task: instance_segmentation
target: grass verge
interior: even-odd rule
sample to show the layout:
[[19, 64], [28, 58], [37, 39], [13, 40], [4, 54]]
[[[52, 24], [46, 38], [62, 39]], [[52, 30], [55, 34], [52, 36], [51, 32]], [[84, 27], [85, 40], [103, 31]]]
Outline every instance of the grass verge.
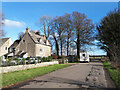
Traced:
[[118, 88], [120, 89], [120, 70], [115, 69], [117, 68], [112, 67], [111, 63], [109, 62], [103, 62], [104, 67], [106, 68], [113, 80]]
[[8, 73], [2, 74], [2, 87], [7, 87], [15, 84], [18, 83], [31, 79], [38, 76], [46, 74], [50, 72], [55, 71], [59, 69], [61, 69], [69, 66], [71, 65], [60, 64], [56, 64], [54, 65], [41, 67], [29, 69], [27, 70], [17, 71]]

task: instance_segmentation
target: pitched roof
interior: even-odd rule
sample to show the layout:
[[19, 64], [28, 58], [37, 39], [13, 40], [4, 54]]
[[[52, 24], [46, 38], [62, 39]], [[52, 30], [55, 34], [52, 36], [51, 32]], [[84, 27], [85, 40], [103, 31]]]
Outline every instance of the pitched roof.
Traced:
[[6, 41], [10, 38], [0, 38], [0, 48]]
[[20, 41], [21, 40], [18, 40], [14, 41], [14, 43], [9, 47], [12, 48], [16, 48]]
[[47, 43], [47, 39], [43, 36], [45, 35], [39, 35], [34, 33], [36, 32], [30, 31], [29, 30], [29, 34], [33, 41], [37, 44], [38, 44], [51, 45]]

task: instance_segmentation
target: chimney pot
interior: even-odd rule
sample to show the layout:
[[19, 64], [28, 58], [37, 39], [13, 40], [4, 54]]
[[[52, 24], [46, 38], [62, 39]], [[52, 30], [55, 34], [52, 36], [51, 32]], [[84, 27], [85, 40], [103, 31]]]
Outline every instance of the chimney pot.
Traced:
[[27, 27], [26, 30], [27, 32], [31, 30]]

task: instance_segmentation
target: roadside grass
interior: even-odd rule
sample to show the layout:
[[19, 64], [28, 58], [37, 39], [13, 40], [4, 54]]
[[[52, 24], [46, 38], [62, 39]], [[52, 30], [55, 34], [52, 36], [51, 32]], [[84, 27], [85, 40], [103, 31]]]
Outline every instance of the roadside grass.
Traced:
[[74, 62], [68, 62], [71, 63], [81, 63], [76, 61]]
[[117, 68], [112, 67], [112, 66], [110, 62], [103, 62], [104, 67], [105, 67], [114, 81], [117, 87], [120, 89], [120, 70], [115, 69]]
[[38, 76], [40, 76], [46, 74], [50, 72], [55, 71], [59, 69], [61, 69], [69, 66], [71, 65], [61, 64], [56, 64], [54, 65], [41, 67], [29, 69], [27, 70], [17, 71], [8, 73], [2, 74], [2, 87], [7, 87], [21, 82], [34, 78]]
[[91, 59], [96, 58], [100, 58], [101, 59], [103, 57], [90, 57], [92, 56], [88, 57]]

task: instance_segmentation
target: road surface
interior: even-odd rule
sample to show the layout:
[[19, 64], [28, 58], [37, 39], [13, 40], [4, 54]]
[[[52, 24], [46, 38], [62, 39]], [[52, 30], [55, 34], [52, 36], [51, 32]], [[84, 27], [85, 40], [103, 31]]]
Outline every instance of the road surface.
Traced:
[[90, 89], [95, 88], [114, 88], [115, 86], [108, 81], [107, 80], [105, 76], [105, 72], [103, 68], [103, 66], [101, 62], [91, 62], [89, 63], [79, 63], [63, 69], [57, 70], [59, 71], [55, 71], [45, 75], [37, 77], [29, 81], [15, 87], [16, 88], [92, 88]]

